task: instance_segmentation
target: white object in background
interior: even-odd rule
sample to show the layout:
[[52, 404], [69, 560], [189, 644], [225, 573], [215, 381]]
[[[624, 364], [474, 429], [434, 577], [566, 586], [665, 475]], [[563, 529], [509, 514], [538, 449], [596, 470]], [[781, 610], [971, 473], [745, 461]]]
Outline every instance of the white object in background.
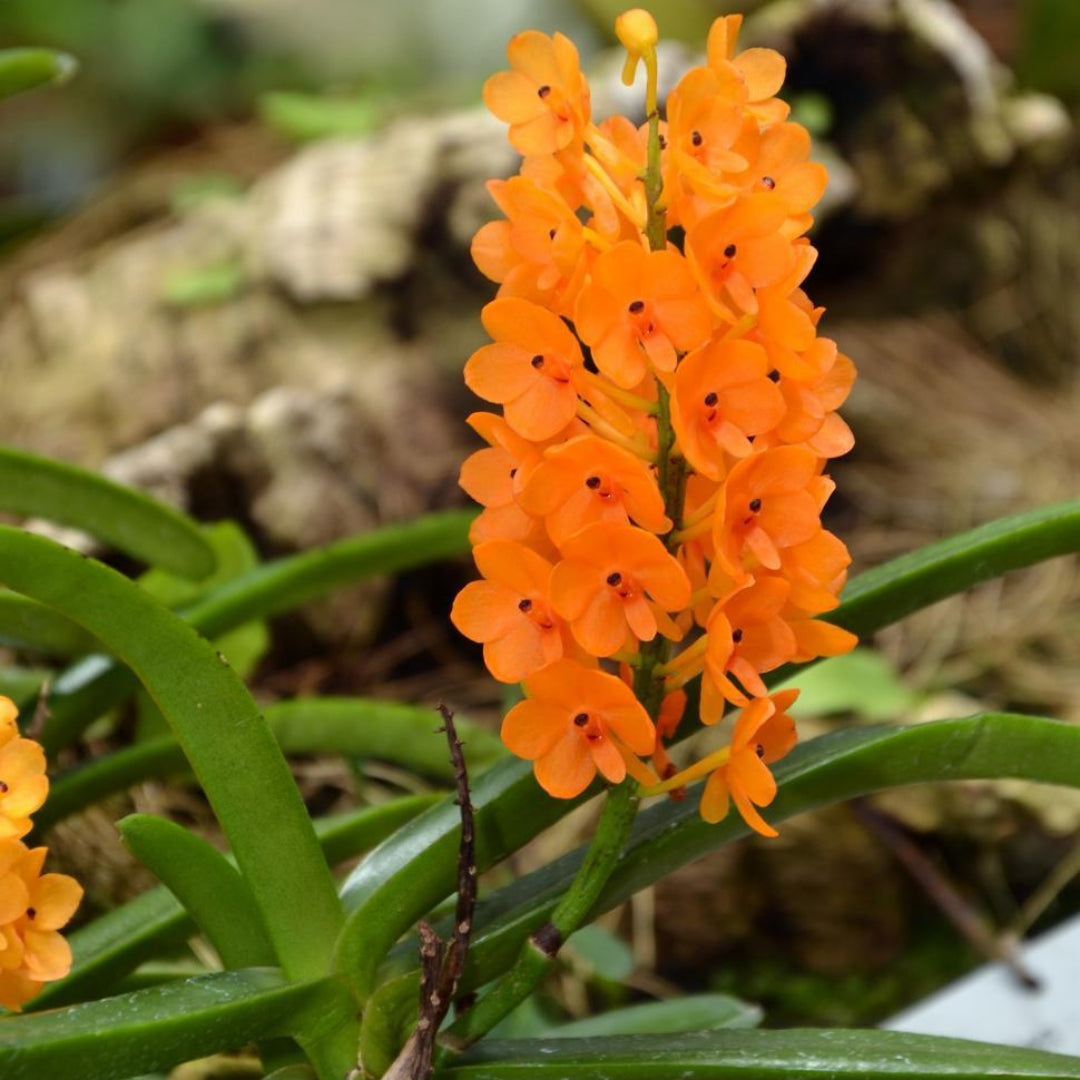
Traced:
[[885, 1022], [881, 1027], [899, 1031], [970, 1039], [1012, 1046], [1036, 1048], [1065, 1054], [1080, 1055], [1080, 915], [1019, 949], [1024, 969], [1038, 980], [1039, 989], [1029, 989], [1002, 963], [985, 966]]

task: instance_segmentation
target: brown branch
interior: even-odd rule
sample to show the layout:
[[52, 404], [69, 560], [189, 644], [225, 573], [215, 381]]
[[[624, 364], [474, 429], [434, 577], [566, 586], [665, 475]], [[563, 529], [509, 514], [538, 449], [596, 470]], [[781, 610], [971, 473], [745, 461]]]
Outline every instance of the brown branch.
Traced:
[[889, 817], [861, 798], [852, 803], [856, 815], [885, 845], [927, 895], [970, 943], [987, 958], [1004, 963], [1009, 968], [1020, 983], [1029, 989], [1038, 989], [1040, 983], [1024, 966], [1013, 942], [998, 938], [981, 915], [960, 893], [954, 885]]
[[443, 720], [442, 730], [446, 735], [455, 776], [462, 827], [458, 858], [458, 887], [453, 929], [448, 943], [444, 942], [430, 925], [422, 921], [419, 925], [421, 972], [418, 1027], [387, 1073], [387, 1077], [427, 1080], [432, 1072], [435, 1039], [454, 999], [464, 968], [470, 941], [477, 894], [477, 876], [474, 815], [462, 742], [457, 736], [452, 710], [441, 704], [438, 708]]

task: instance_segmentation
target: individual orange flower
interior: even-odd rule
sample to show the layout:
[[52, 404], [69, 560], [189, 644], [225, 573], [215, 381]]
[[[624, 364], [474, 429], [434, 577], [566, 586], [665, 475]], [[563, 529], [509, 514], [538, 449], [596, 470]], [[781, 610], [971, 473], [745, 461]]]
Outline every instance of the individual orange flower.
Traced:
[[808, 541], [780, 551], [781, 565], [780, 573], [790, 584], [789, 605], [806, 614], [815, 615], [831, 610], [839, 604], [838, 598], [846, 579], [851, 557], [845, 544], [831, 532], [821, 528]]
[[682, 451], [696, 470], [711, 479], [720, 480], [726, 472], [724, 453], [742, 459], [752, 453], [751, 439], [773, 429], [785, 416], [784, 400], [778, 387], [768, 378], [769, 364], [766, 352], [760, 345], [744, 340], [712, 341], [685, 357], [677, 369], [671, 404], [671, 418]]
[[576, 414], [579, 396], [574, 382], [583, 369], [584, 361], [576, 338], [558, 316], [531, 301], [510, 297], [490, 302], [482, 311], [482, 322], [495, 343], [479, 348], [465, 365], [465, 382], [480, 398], [503, 405], [505, 421], [519, 435], [531, 441], [540, 441], [554, 437], [566, 427]]
[[71, 948], [58, 931], [69, 921], [81, 899], [83, 890], [75, 880], [65, 875], [40, 873], [48, 850], [43, 846], [29, 851], [19, 842], [9, 841], [0, 845], [0, 879], [7, 887], [6, 904], [0, 887], [0, 918], [21, 906], [16, 916], [0, 922], [0, 1005], [16, 1011], [36, 994], [43, 984], [67, 976], [71, 965]]
[[629, 525], [609, 525], [600, 521], [581, 530], [561, 544], [563, 560], [556, 566], [551, 578], [551, 599], [556, 611], [569, 622], [575, 638], [588, 653], [602, 658], [638, 642], [652, 640], [661, 627], [673, 632], [657, 614], [684, 609], [690, 601], [690, 584], [683, 569], [656, 536]]
[[788, 122], [775, 125], [757, 133], [756, 145], [748, 153], [753, 163], [747, 177], [751, 190], [776, 193], [786, 206], [788, 219], [782, 227], [784, 235], [793, 238], [804, 234], [813, 222], [808, 212], [820, 199], [826, 189], [827, 175], [825, 167], [819, 163], [810, 161], [811, 139], [806, 129], [799, 124]]
[[608, 441], [588, 433], [549, 449], [544, 460], [532, 472], [520, 495], [520, 504], [528, 513], [543, 517], [551, 539], [558, 547], [581, 528], [598, 521], [619, 524], [631, 521], [651, 532], [662, 534], [670, 530], [673, 525], [665, 513], [663, 500], [654, 476], [640, 458]]
[[574, 301], [590, 264], [582, 223], [563, 199], [524, 177], [517, 176], [507, 180], [488, 181], [488, 190], [507, 219], [487, 223], [474, 235], [471, 250], [474, 261], [484, 275], [501, 284], [498, 296], [516, 296], [542, 304], [562, 314], [572, 315]]
[[650, 363], [657, 372], [673, 372], [678, 354], [696, 347], [708, 337], [711, 327], [708, 311], [684, 258], [675, 250], [650, 252], [632, 241], [621, 243], [599, 256], [593, 267], [591, 279], [577, 299], [575, 321], [578, 335], [591, 349], [596, 366], [619, 387], [631, 390], [647, 375]]
[[[767, 689], [760, 676], [795, 658], [798, 648], [797, 636], [783, 615], [790, 591], [790, 585], [779, 577], [765, 577], [732, 596], [726, 603], [716, 605], [706, 625], [707, 643], [701, 698], [701, 715], [704, 723], [712, 724], [721, 718], [724, 699], [741, 706], [748, 697], [765, 696]], [[734, 676], [745, 693], [732, 683], [729, 676]]]
[[761, 817], [756, 808], [771, 805], [777, 792], [776, 782], [767, 766], [785, 756], [797, 742], [794, 722], [786, 713], [799, 694], [797, 690], [788, 690], [756, 699], [744, 708], [735, 724], [728, 761], [713, 772], [706, 783], [700, 803], [700, 812], [705, 821], [715, 823], [725, 818], [732, 800], [747, 825], [765, 837], [777, 837], [777, 831]]
[[590, 115], [588, 84], [581, 72], [577, 49], [569, 39], [560, 33], [550, 37], [538, 31], [528, 30], [514, 36], [506, 48], [512, 71], [498, 73], [487, 80], [483, 93], [485, 103], [493, 114], [510, 125], [508, 136], [512, 145], [523, 155], [541, 155], [563, 150], [579, 140]]
[[731, 207], [710, 213], [688, 231], [686, 239], [687, 255], [693, 270], [714, 307], [724, 318], [732, 321], [744, 314], [755, 314], [759, 308], [755, 290], [777, 283], [793, 270], [796, 263], [792, 242], [779, 232], [788, 214], [784, 203], [776, 194], [762, 193], [741, 197]]
[[574, 798], [588, 786], [598, 770], [609, 782], [620, 783], [628, 771], [621, 746], [636, 755], [651, 754], [656, 736], [653, 723], [631, 689], [616, 676], [563, 659], [543, 668], [524, 681], [527, 699], [514, 706], [505, 716], [500, 735], [512, 753], [535, 762], [534, 771], [539, 784], [551, 795], [561, 798]]
[[807, 490], [819, 470], [819, 458], [804, 447], [786, 446], [767, 450], [744, 459], [733, 467], [719, 496], [713, 534], [716, 551], [716, 569], [737, 578], [756, 563], [774, 571], [780, 567], [780, 550], [807, 541], [820, 527], [819, 505]]
[[576, 650], [565, 623], [553, 610], [548, 598], [552, 563], [523, 545], [509, 541], [497, 540], [477, 545], [472, 554], [484, 580], [468, 583], [456, 597], [451, 613], [451, 621], [466, 638], [483, 644], [485, 664], [497, 680], [508, 683], [518, 682], [536, 670]]
[[774, 96], [781, 89], [786, 73], [786, 62], [782, 55], [774, 50], [763, 48], [751, 48], [739, 54], [735, 53], [737, 36], [741, 23], [741, 16], [729, 16], [713, 21], [707, 43], [707, 57], [709, 68], [720, 72], [729, 67], [736, 72], [742, 86], [746, 108], [761, 123], [767, 125], [784, 121], [790, 110], [788, 105]]
[[824, 458], [835, 458], [847, 453], [853, 447], [854, 439], [849, 427], [835, 410], [846, 400], [855, 379], [855, 367], [845, 355], [837, 354], [833, 363], [823, 375], [808, 382], [781, 377], [779, 385], [787, 407], [783, 421], [777, 427], [776, 434], [779, 440], [789, 443], [805, 443], [815, 453]]
[[668, 97], [664, 182], [671, 204], [671, 223], [688, 228], [708, 212], [731, 202], [745, 184], [744, 178], [749, 162], [735, 147], [743, 130], [745, 114], [734, 92], [734, 73], [726, 82], [717, 72], [704, 68], [694, 68], [687, 73]]
[[48, 791], [45, 756], [41, 746], [33, 740], [20, 737], [15, 722], [17, 712], [13, 702], [5, 697], [0, 697], [0, 839], [25, 836], [33, 826], [29, 816], [43, 805]]
[[485, 508], [470, 527], [470, 540], [474, 545], [488, 540], [507, 539], [523, 542], [543, 553], [550, 545], [541, 520], [528, 514], [518, 505], [516, 497], [532, 469], [541, 462], [543, 449], [516, 434], [501, 416], [477, 411], [469, 416], [467, 423], [491, 445], [472, 454], [463, 462], [459, 478], [461, 488]]

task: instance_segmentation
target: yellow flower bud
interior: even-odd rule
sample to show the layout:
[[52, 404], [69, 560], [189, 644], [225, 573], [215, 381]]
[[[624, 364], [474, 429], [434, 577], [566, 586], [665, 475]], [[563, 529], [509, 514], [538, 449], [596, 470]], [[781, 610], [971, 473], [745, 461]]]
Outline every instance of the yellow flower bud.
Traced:
[[657, 25], [652, 15], [643, 9], [635, 8], [621, 14], [615, 21], [615, 32], [620, 42], [629, 52], [622, 74], [623, 84], [630, 85], [633, 81], [638, 61], [643, 58], [649, 63], [655, 64], [655, 49], [659, 36]]

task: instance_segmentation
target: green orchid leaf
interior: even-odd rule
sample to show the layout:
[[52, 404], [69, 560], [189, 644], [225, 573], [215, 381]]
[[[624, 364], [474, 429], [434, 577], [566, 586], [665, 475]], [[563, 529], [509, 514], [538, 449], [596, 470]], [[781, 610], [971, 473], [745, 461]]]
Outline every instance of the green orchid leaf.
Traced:
[[94, 637], [54, 610], [13, 592], [0, 591], [0, 645], [61, 657], [70, 657], [102, 649]]
[[[445, 736], [438, 733], [442, 721], [434, 710], [391, 701], [356, 698], [321, 698], [311, 697], [278, 702], [266, 710], [267, 719], [284, 753], [314, 753], [341, 754], [360, 759], [374, 758], [403, 766], [420, 775], [439, 780], [453, 781], [454, 773], [449, 758]], [[456, 718], [455, 723], [470, 768], [476, 773], [508, 755], [497, 735], [463, 718]]]
[[[183, 618], [204, 636], [213, 639], [251, 621], [278, 614], [374, 576], [399, 572], [469, 551], [468, 528], [474, 514], [460, 511], [427, 515], [410, 524], [386, 528], [261, 565], [233, 579], [179, 611]], [[39, 738], [50, 758], [75, 740], [98, 715], [119, 703], [133, 688], [134, 682], [121, 664], [95, 659], [74, 665], [53, 686], [50, 701], [50, 715]]]
[[120, 574], [48, 540], [8, 527], [0, 527], [0, 579], [4, 584], [65, 614], [97, 637], [139, 678], [176, 735], [228, 838], [242, 872], [255, 898], [283, 969], [293, 979], [313, 978], [325, 973], [342, 916], [331, 875], [317, 843], [307, 812], [282, 754], [241, 680], [194, 630]]
[[77, 1077], [81, 1080], [123, 1080], [153, 1070], [164, 1069], [217, 1052], [238, 1049], [255, 1040], [295, 1035], [315, 1042], [349, 1023], [355, 1007], [345, 985], [331, 979], [289, 984], [276, 969], [251, 969], [243, 971], [218, 973], [167, 984], [108, 999], [0, 1020], [0, 1074], [7, 1080], [41, 1080], [45, 1077]]
[[45, 48], [13, 48], [0, 50], [0, 100], [49, 84], [61, 84], [73, 77], [78, 67], [76, 60], [68, 54]]
[[[422, 916], [455, 889], [461, 811], [449, 795], [377, 848], [348, 876], [340, 894], [348, 917], [334, 954], [337, 969], [345, 972], [362, 999], [375, 990], [377, 966], [393, 944]], [[474, 809], [477, 867], [484, 871], [505, 858], [596, 791], [574, 800], [562, 801], [547, 797], [536, 785], [529, 762], [504, 759], [472, 784], [471, 797]]]
[[544, 1033], [544, 1039], [589, 1038], [645, 1034], [663, 1034], [728, 1029], [743, 1029], [757, 1027], [763, 1016], [761, 1008], [724, 994], [703, 994], [630, 1006], [557, 1026]]
[[[288, 755], [309, 753], [338, 754], [361, 759], [373, 758], [400, 765], [419, 775], [446, 782], [454, 780], [443, 737], [434, 733], [438, 718], [431, 710], [393, 702], [356, 698], [312, 698], [278, 702], [266, 708], [263, 714], [282, 751]], [[95, 802], [147, 780], [183, 775], [191, 770], [176, 738], [166, 735], [129, 746], [101, 758], [94, 759], [54, 779], [47, 802], [35, 816], [35, 832], [40, 837], [59, 821]], [[506, 756], [501, 741], [493, 734], [461, 717], [456, 722], [470, 767], [476, 771]]]
[[[850, 728], [821, 736], [798, 747], [773, 769], [780, 791], [765, 815], [773, 825], [815, 808], [903, 785], [948, 780], [1019, 778], [1080, 788], [1080, 726], [1018, 714], [980, 714], [972, 717], [905, 727]], [[621, 904], [636, 892], [688, 863], [749, 834], [751, 830], [734, 811], [715, 826], [702, 821], [697, 810], [698, 787], [684, 802], [663, 801], [640, 814], [626, 851], [596, 904], [594, 917]], [[585, 849], [581, 848], [489, 895], [478, 905], [464, 988], [476, 988], [512, 965], [526, 937], [542, 924], [572, 879]], [[384, 976], [415, 966], [415, 948], [407, 945], [397, 951]]]
[[140, 492], [73, 466], [6, 447], [0, 447], [0, 509], [24, 516], [41, 518], [83, 530], [105, 543], [152, 565], [159, 565], [189, 578], [202, 578], [214, 571], [215, 554], [197, 524], [186, 516]]
[[1080, 498], [1003, 518], [919, 549], [852, 578], [842, 594], [842, 606], [829, 614], [828, 620], [864, 637], [936, 602], [1008, 572], [1080, 550]]
[[[149, 960], [172, 951], [194, 933], [194, 923], [177, 899], [163, 886], [148, 891], [101, 916], [68, 935], [73, 952], [72, 972], [64, 979], [47, 985], [28, 1007], [35, 1010], [69, 1004], [99, 995]], [[441, 798], [436, 795], [418, 795], [397, 799], [385, 804], [315, 820], [315, 830], [328, 863], [334, 865], [368, 850]]]
[[465, 1059], [439, 1072], [444, 1080], [593, 1080], [600, 1076], [614, 1080], [784, 1080], [840, 1080], [869, 1077], [902, 1080], [985, 1080], [989, 1077], [1007, 1077], [1016, 1080], [1076, 1080], [1080, 1075], [1080, 1059], [1043, 1051], [884, 1031], [828, 1030], [795, 1030], [787, 1031], [710, 1031], [691, 1034], [629, 1035], [606, 1038], [481, 1042]]
[[275, 953], [264, 927], [262, 917], [249, 887], [234, 866], [205, 840], [169, 819], [136, 813], [123, 819], [117, 825], [124, 843], [178, 900], [216, 950], [226, 968], [273, 966]]

